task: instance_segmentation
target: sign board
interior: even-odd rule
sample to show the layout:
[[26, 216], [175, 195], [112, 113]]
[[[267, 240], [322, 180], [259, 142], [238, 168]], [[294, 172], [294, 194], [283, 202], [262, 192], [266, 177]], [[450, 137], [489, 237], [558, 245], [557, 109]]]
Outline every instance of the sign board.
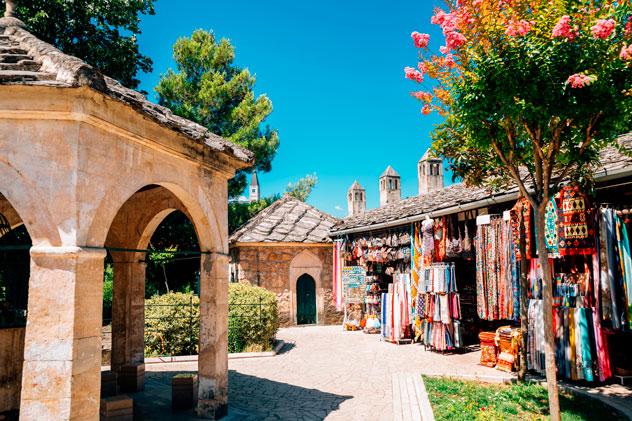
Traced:
[[345, 304], [363, 304], [366, 286], [366, 272], [364, 268], [360, 266], [346, 266], [342, 268], [342, 281], [345, 299]]

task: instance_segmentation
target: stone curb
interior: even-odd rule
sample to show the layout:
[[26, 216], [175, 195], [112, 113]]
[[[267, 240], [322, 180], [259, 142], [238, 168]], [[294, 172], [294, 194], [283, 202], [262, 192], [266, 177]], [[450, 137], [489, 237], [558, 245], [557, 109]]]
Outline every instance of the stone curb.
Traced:
[[435, 421], [431, 405], [420, 372], [412, 373], [396, 373], [392, 374], [392, 385], [393, 417], [393, 421]]
[[[282, 340], [277, 340], [274, 348], [272, 351], [262, 352], [236, 353], [228, 353], [228, 360], [235, 359], [255, 358], [268, 357], [273, 357], [279, 354], [279, 353], [286, 344], [286, 342]], [[155, 357], [144, 358], [145, 364], [182, 363], [187, 362], [198, 362], [198, 355], [190, 355], [188, 356]]]

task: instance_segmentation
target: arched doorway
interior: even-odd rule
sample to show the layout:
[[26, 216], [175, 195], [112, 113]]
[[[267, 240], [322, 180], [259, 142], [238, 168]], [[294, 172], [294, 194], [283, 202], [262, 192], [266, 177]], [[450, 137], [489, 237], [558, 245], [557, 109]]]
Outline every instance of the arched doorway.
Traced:
[[30, 271], [30, 250], [32, 243], [30, 235], [17, 212], [4, 196], [0, 193], [0, 386], [0, 419], [17, 419], [19, 410], [22, 374], [25, 331], [27, 312]]
[[316, 288], [314, 279], [309, 274], [303, 274], [298, 278], [296, 287], [297, 305], [297, 324], [315, 324], [317, 311], [316, 308]]

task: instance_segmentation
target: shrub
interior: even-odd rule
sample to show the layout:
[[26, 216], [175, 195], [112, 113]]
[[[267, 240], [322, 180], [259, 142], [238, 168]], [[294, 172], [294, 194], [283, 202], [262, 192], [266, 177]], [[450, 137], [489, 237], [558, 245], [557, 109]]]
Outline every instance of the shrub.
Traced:
[[[199, 297], [191, 293], [172, 292], [167, 294], [157, 295], [146, 300], [145, 315], [145, 356], [168, 355], [194, 355], [198, 353], [199, 330]], [[271, 350], [279, 325], [276, 295], [262, 288], [246, 284], [229, 284], [228, 347], [230, 352], [252, 352]]]
[[107, 324], [111, 323], [112, 313], [113, 287], [113, 264], [106, 264], [104, 271], [103, 296], [103, 317], [104, 321], [107, 321]]
[[198, 353], [199, 330], [199, 298], [191, 293], [172, 292], [167, 294], [158, 295], [146, 300], [145, 315], [145, 355], [149, 356], [162, 355], [194, 355]]
[[278, 318], [277, 299], [275, 294], [263, 288], [243, 283], [236, 283], [229, 286], [229, 317], [228, 340], [229, 352], [249, 352], [266, 351], [271, 349], [279, 326]]

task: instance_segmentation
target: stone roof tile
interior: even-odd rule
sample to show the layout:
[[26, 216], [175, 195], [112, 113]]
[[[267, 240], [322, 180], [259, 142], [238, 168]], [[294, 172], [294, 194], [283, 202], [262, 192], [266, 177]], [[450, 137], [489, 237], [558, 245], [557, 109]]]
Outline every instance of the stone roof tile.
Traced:
[[252, 164], [253, 160], [252, 152], [221, 137], [212, 133], [203, 126], [174, 114], [167, 108], [151, 102], [140, 93], [125, 87], [115, 80], [102, 74], [98, 70], [76, 57], [67, 55], [51, 45], [40, 40], [26, 30], [24, 24], [16, 18], [0, 18], [0, 85], [13, 85], [48, 86], [74, 88], [84, 86], [90, 87], [115, 100], [123, 103], [159, 124], [204, 145], [217, 152], [222, 153], [247, 164]]
[[273, 242], [322, 243], [332, 242], [329, 236], [330, 228], [336, 224], [337, 219], [287, 194], [260, 212], [230, 236], [230, 243]]

